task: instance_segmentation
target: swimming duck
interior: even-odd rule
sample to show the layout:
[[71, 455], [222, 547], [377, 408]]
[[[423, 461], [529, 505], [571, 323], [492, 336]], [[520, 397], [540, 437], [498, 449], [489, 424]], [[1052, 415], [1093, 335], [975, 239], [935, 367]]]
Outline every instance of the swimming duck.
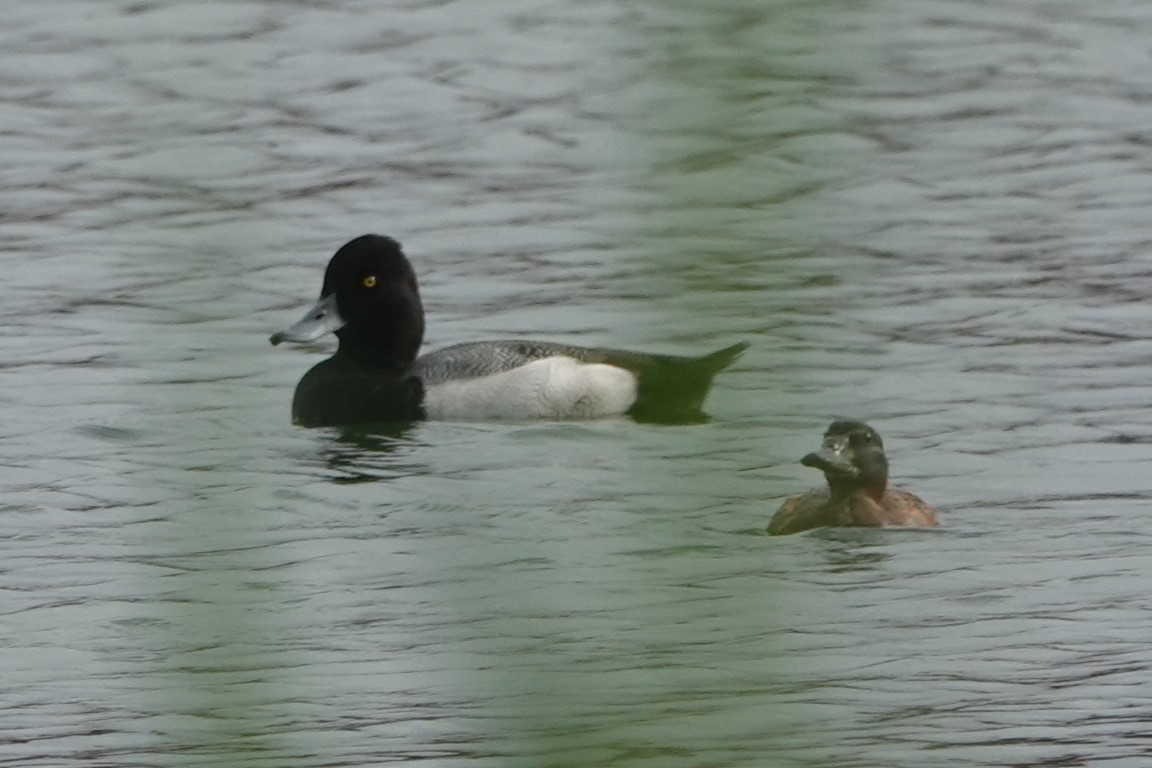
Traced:
[[801, 464], [824, 471], [828, 487], [788, 498], [772, 518], [767, 529], [769, 535], [791, 534], [819, 527], [887, 526], [929, 527], [938, 525], [935, 513], [922, 499], [906, 491], [887, 488], [888, 464], [880, 435], [865, 423], [853, 420], [836, 420], [827, 428], [820, 450], [802, 457]]
[[336, 353], [307, 371], [296, 387], [292, 407], [293, 422], [306, 426], [441, 419], [456, 420], [514, 419], [588, 419], [627, 414], [639, 422], [688, 423], [707, 420], [700, 409], [715, 374], [729, 366], [749, 346], [742, 342], [698, 358], [657, 355], [539, 341], [505, 340], [456, 344], [418, 357], [426, 326], [416, 276], [399, 243], [390, 237], [370, 234], [353, 239], [338, 250], [327, 265], [320, 297], [299, 322], [270, 336], [273, 346], [285, 341], [305, 344], [333, 332], [340, 341]]

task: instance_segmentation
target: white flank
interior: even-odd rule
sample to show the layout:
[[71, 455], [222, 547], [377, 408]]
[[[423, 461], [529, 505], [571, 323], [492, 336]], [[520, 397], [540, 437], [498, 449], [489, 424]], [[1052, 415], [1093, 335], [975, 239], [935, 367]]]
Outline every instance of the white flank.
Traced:
[[533, 362], [512, 370], [484, 377], [441, 383], [427, 389], [424, 402], [426, 412], [429, 419], [462, 421], [477, 420], [519, 420], [538, 419], [557, 420], [597, 418], [624, 414], [635, 402], [637, 390], [636, 376], [626, 370], [603, 364], [586, 364], [569, 357], [552, 357]]

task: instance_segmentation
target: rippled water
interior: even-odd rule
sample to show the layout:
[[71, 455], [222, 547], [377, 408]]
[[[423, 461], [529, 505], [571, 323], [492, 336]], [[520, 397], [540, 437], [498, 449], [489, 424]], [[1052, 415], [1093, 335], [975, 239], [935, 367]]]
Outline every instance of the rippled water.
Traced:
[[[1150, 165], [1152, 6], [1141, 2], [894, 0], [871, 2], [342, 2], [32, 3], [13, 5], [0, 28], [3, 287], [0, 567], [0, 766], [98, 765], [889, 766], [1144, 765], [1152, 748], [1147, 639], [1152, 433], [1147, 417]], [[266, 338], [316, 296], [325, 259], [347, 238], [370, 230], [398, 236], [415, 260], [429, 312], [429, 345], [508, 335], [696, 354], [746, 337], [754, 347], [714, 388], [709, 425], [423, 423], [395, 436], [293, 428], [287, 416], [293, 383], [327, 349], [271, 349]], [[796, 462], [835, 414], [868, 418], [886, 437], [897, 478], [942, 510], [939, 531], [831, 531], [769, 539], [762, 530], [781, 498], [819, 480]]]

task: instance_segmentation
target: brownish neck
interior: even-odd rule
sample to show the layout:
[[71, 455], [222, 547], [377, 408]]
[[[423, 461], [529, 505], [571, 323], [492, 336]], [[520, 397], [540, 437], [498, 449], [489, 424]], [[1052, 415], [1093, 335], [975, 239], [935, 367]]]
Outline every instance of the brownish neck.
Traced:
[[842, 483], [836, 482], [829, 478], [829, 486], [832, 499], [845, 499], [863, 497], [867, 497], [879, 502], [883, 499], [887, 484], [886, 478], [862, 484], [858, 482]]
[[880, 502], [885, 494], [887, 484], [886, 477], [870, 484], [863, 486], [861, 490], [874, 500]]

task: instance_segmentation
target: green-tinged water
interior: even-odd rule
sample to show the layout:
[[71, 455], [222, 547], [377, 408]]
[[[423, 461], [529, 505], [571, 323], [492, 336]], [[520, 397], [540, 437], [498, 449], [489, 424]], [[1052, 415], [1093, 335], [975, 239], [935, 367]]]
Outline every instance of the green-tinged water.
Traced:
[[[1142, 3], [828, 2], [238, 2], [192, 4], [43, 2], [9, 9], [0, 33], [4, 330], [0, 337], [0, 645], [0, 766], [489, 766], [493, 768], [799, 766], [826, 768], [1142, 764], [1149, 749], [1144, 577], [1151, 565], [1147, 322], [1146, 30], [1152, 11]], [[371, 230], [398, 237], [414, 261], [428, 314], [427, 344], [514, 337], [697, 355], [746, 338], [752, 349], [714, 384], [707, 424], [670, 427], [630, 423], [421, 423], [389, 435], [293, 427], [288, 412], [294, 382], [332, 347], [272, 348], [266, 340], [316, 297], [327, 257], [348, 238]], [[781, 500], [820, 481], [798, 462], [834, 416], [865, 418], [885, 436], [895, 479], [938, 507], [943, 527], [932, 531], [830, 531], [769, 539], [763, 529]]]

